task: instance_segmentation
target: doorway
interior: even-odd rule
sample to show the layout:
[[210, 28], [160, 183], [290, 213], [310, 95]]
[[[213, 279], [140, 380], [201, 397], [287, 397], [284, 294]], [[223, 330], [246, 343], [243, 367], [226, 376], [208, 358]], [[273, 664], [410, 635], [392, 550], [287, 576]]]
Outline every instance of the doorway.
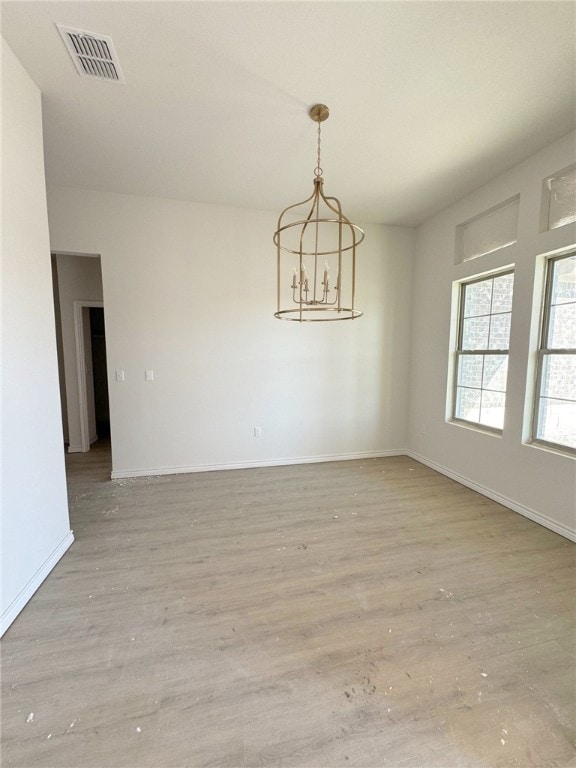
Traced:
[[90, 450], [90, 446], [99, 439], [110, 438], [110, 422], [107, 374], [105, 326], [103, 302], [76, 300], [73, 302], [76, 352], [80, 437], [79, 452], [86, 452]]
[[94, 411], [97, 439], [110, 439], [110, 425], [109, 402], [107, 376], [106, 347], [104, 316], [104, 307], [88, 307], [90, 331], [94, 404]]
[[59, 366], [64, 444], [68, 453], [86, 453], [95, 441], [109, 438], [111, 433], [106, 364], [106, 331], [101, 260], [98, 255], [84, 254], [57, 253], [52, 256], [56, 332]]

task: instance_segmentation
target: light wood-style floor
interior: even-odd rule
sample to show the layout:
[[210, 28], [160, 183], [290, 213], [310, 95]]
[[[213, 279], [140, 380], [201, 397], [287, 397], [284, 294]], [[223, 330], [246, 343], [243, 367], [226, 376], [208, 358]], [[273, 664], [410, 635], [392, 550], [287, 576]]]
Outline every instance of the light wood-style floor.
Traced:
[[566, 767], [574, 765], [575, 546], [559, 536], [405, 457], [110, 481], [108, 450], [98, 444], [90, 454], [68, 456], [71, 513], [76, 542], [7, 633], [3, 642], [3, 766], [57, 768], [247, 767], [368, 768]]

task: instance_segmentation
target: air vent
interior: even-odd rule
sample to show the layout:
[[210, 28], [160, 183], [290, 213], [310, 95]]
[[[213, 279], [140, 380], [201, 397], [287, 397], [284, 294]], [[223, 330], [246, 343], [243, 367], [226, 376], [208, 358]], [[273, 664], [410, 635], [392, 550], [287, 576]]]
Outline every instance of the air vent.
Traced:
[[75, 29], [60, 25], [56, 25], [70, 54], [78, 72], [81, 76], [116, 82], [125, 82], [111, 38], [107, 36]]

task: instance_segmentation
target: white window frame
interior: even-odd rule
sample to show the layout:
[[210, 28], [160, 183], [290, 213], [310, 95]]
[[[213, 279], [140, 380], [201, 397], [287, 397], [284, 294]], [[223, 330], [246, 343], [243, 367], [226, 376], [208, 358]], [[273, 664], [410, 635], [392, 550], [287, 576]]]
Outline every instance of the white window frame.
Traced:
[[[456, 332], [456, 342], [455, 347], [450, 418], [450, 422], [497, 435], [502, 435], [503, 429], [478, 422], [468, 420], [456, 415], [458, 392], [459, 361], [462, 355], [504, 355], [509, 356], [509, 347], [505, 350], [492, 350], [486, 349], [462, 350], [462, 340], [464, 324], [465, 292], [466, 286], [515, 273], [514, 267], [508, 267], [499, 271], [478, 276], [463, 280], [458, 285], [458, 318]], [[505, 410], [506, 406], [507, 386], [506, 385], [505, 398]]]
[[539, 421], [542, 383], [544, 368], [544, 361], [547, 356], [556, 355], [576, 355], [576, 348], [552, 348], [547, 346], [550, 327], [551, 304], [554, 264], [563, 259], [575, 256], [576, 252], [573, 251], [556, 256], [547, 259], [544, 286], [544, 295], [539, 332], [536, 372], [536, 380], [533, 407], [531, 443], [550, 448], [576, 457], [576, 449], [561, 443], [550, 442], [538, 436], [538, 425]]

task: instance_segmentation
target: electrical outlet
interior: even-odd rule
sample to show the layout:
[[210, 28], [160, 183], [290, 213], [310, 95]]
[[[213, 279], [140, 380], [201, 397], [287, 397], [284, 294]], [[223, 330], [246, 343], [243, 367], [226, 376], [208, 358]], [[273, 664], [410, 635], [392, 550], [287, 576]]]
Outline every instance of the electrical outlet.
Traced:
[[254, 427], [253, 432], [255, 438], [258, 438], [262, 437], [262, 428], [260, 427]]

